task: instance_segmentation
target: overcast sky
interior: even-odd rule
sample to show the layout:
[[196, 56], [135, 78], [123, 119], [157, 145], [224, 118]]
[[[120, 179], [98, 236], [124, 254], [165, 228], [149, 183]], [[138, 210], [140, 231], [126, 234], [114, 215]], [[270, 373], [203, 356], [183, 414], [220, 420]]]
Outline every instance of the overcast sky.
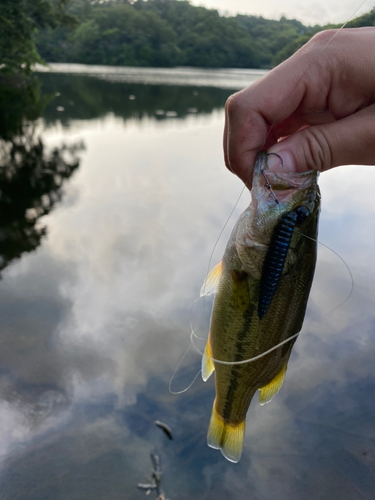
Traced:
[[282, 14], [289, 18], [295, 18], [308, 25], [321, 24], [325, 24], [329, 22], [339, 23], [343, 23], [353, 16], [356, 17], [370, 10], [375, 4], [375, 0], [366, 0], [362, 6], [363, 0], [312, 0], [308, 1], [300, 0], [191, 0], [191, 4], [217, 9], [223, 14], [234, 15], [238, 13], [256, 15], [260, 15], [267, 18], [274, 19], [279, 19]]

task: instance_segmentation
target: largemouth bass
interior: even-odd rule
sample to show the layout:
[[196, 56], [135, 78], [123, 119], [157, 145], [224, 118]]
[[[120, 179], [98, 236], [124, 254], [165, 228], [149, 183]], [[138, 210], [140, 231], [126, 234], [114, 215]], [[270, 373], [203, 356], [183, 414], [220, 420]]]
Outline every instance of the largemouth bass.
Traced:
[[257, 360], [242, 364], [225, 364], [218, 362], [240, 362], [257, 356], [296, 334], [301, 330], [316, 263], [316, 243], [320, 205], [320, 193], [317, 183], [318, 171], [299, 173], [272, 173], [267, 171], [267, 153], [261, 152], [257, 157], [254, 172], [251, 203], [238, 219], [228, 241], [222, 261], [211, 272], [206, 279], [201, 291], [201, 295], [215, 294], [210, 324], [210, 331], [202, 362], [202, 378], [206, 381], [215, 369], [216, 396], [208, 432], [208, 446], [220, 450], [229, 461], [238, 462], [241, 456], [245, 429], [246, 412], [257, 389], [261, 405], [269, 402], [281, 388], [295, 338]]

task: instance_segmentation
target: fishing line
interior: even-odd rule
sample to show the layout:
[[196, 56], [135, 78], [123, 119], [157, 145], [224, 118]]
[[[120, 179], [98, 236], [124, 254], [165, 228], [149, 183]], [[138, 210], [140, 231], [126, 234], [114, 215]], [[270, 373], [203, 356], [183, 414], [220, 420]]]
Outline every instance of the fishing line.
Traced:
[[[351, 282], [350, 291], [346, 298], [329, 312], [325, 315], [327, 316], [331, 314], [339, 308], [349, 300], [353, 292], [354, 288], [354, 279], [351, 271], [348, 265], [344, 259], [335, 251], [332, 248], [318, 240], [303, 233], [294, 228], [294, 232], [298, 233], [299, 235], [304, 237], [326, 248], [330, 251], [340, 259], [344, 265], [349, 275]], [[264, 177], [266, 182], [266, 186], [273, 198], [277, 197], [276, 196], [268, 180], [264, 171], [261, 171]], [[267, 153], [267, 156], [272, 155], [276, 156], [279, 158], [282, 169], [283, 167], [283, 159], [279, 154], [275, 153]], [[279, 202], [277, 199], [277, 205], [280, 210]]]
[[[231, 362], [231, 361], [220, 360], [215, 358], [209, 357], [207, 358], [218, 364], [233, 366], [231, 365], [241, 365], [249, 363], [258, 360], [272, 352], [287, 343], [293, 340], [299, 336], [299, 333], [297, 333], [281, 342], [264, 352], [254, 357], [244, 360]], [[204, 354], [194, 343], [192, 334], [190, 338], [192, 345], [197, 352], [202, 355]]]
[[[191, 334], [196, 338], [199, 340], [206, 340], [203, 338], [198, 336], [195, 332], [195, 330], [192, 323], [192, 318], [194, 305], [198, 302], [201, 297], [199, 297], [193, 302], [190, 311], [190, 324]], [[204, 319], [204, 312], [203, 310], [201, 321]], [[196, 327], [199, 328], [199, 327], [200, 326]]]
[[[261, 146], [260, 149], [263, 149], [264, 146], [280, 116], [285, 107], [290, 100], [294, 92], [298, 85], [306, 74], [309, 69], [310, 69], [310, 65], [309, 65], [298, 80], [294, 87], [285, 100], [278, 113], [276, 117], [271, 125]], [[334, 39], [345, 27], [356, 14], [363, 6], [367, 0], [363, 0], [363, 1], [359, 6], [334, 35], [333, 35], [321, 49], [320, 52], [322, 53]], [[245, 184], [246, 186], [250, 180], [252, 174], [251, 170]], [[263, 120], [265, 118], [262, 116]]]
[[[217, 238], [210, 256], [209, 262], [207, 268], [207, 272], [206, 277], [208, 276], [214, 252], [222, 235], [232, 216], [237, 206], [250, 179], [252, 172], [249, 172], [249, 175], [244, 185], [241, 190], [239, 195], [224, 225]], [[260, 149], [262, 149], [266, 142], [287, 103], [289, 102], [296, 88], [309, 69], [309, 67], [307, 67], [286, 99], [279, 112], [270, 127], [268, 131]], [[363, 0], [363, 1], [346, 21], [334, 35], [327, 42], [321, 49], [320, 52], [323, 52], [334, 39], [345, 27], [356, 14], [363, 6], [367, 0]], [[283, 160], [281, 156], [276, 153], [268, 153], [271, 155], [276, 155], [280, 160], [282, 168], [283, 166]]]
[[354, 290], [354, 278], [352, 273], [348, 265], [344, 259], [335, 251], [327, 245], [318, 240], [317, 240], [302, 233], [295, 229], [296, 232], [302, 236], [315, 242], [325, 247], [340, 259], [344, 265], [350, 277], [351, 283], [351, 285], [349, 293], [346, 298], [329, 312], [325, 315], [327, 316], [331, 314], [347, 302], [350, 298]]
[[[207, 268], [206, 278], [203, 287], [203, 309], [201, 317], [201, 323], [203, 322], [205, 313], [205, 294], [206, 280], [209, 273], [213, 255], [222, 235], [230, 220], [241, 198], [253, 172], [251, 170], [247, 179], [233, 207], [218, 236], [211, 252]], [[287, 343], [297, 338], [300, 333], [296, 333], [268, 350], [252, 358], [245, 360], [232, 362], [210, 358], [215, 363], [226, 365], [240, 365], [252, 362], [258, 360]], [[351, 288], [349, 293], [345, 300], [328, 313], [327, 315], [331, 314], [348, 301], [352, 294], [354, 289], [354, 279], [349, 267], [343, 258], [331, 248], [317, 240], [297, 231], [300, 235], [305, 237], [322, 245], [335, 254], [344, 264], [349, 274], [351, 281]], [[276, 117], [266, 133], [266, 136], [260, 149], [262, 149], [276, 124], [283, 110], [291, 98], [295, 90], [309, 69], [309, 67], [307, 67], [286, 99], [280, 109]], [[190, 326], [191, 330], [190, 337], [190, 341], [193, 348], [201, 355], [205, 354], [194, 344], [194, 338], [200, 340], [204, 340], [196, 335], [195, 331], [192, 324], [192, 313], [194, 304], [200, 299], [196, 299], [191, 306], [190, 317]], [[323, 52], [334, 39], [363, 6], [367, 0], [364, 0], [335, 34], [327, 42], [319, 52]], [[191, 346], [189, 346], [176, 368], [169, 384], [169, 391], [173, 394], [180, 394], [188, 390], [193, 384], [201, 372], [201, 369], [187, 388], [178, 392], [171, 391], [171, 384], [177, 371], [188, 352]], [[275, 202], [279, 205], [277, 198], [271, 187], [269, 191]], [[283, 166], [283, 160], [281, 156], [275, 153], [268, 153], [279, 157], [282, 168]], [[270, 183], [265, 175], [266, 187]]]
[[[179, 368], [181, 364], [190, 350], [191, 345], [195, 346], [192, 342], [188, 347], [185, 352], [175, 369], [173, 373], [168, 386], [169, 392], [170, 393], [174, 395], [178, 395], [183, 393], [190, 389], [202, 371], [200, 369], [192, 381], [185, 389], [178, 391], [173, 391], [171, 388], [172, 383]], [[190, 338], [193, 339], [192, 335]]]
[[[220, 239], [232, 216], [238, 204], [249, 181], [252, 174], [252, 171], [250, 171], [246, 182], [242, 188], [238, 197], [225, 223], [218, 236], [211, 253], [208, 264], [207, 269], [206, 278], [209, 273], [213, 255], [216, 248]], [[266, 142], [287, 103], [289, 102], [296, 88], [305, 75], [309, 69], [309, 67], [307, 67], [298, 80], [292, 91], [289, 94], [270, 127], [267, 133], [262, 145], [260, 149], [262, 149]], [[356, 14], [363, 6], [367, 0], [363, 0], [363, 2], [358, 6], [350, 17], [346, 21], [341, 27], [327, 42], [321, 49], [320, 52], [323, 52], [334, 39], [345, 27]], [[276, 153], [268, 153], [271, 155], [276, 155], [280, 160], [282, 168], [283, 166], [283, 160], [281, 156]], [[203, 318], [204, 316], [204, 310], [203, 312]], [[206, 286], [204, 283], [204, 287]]]
[[211, 252], [207, 268], [206, 277], [203, 286], [203, 291], [200, 297], [193, 302], [191, 309], [190, 320], [190, 324], [192, 332], [195, 330], [192, 327], [192, 312], [194, 304], [199, 300], [199, 298], [203, 297], [203, 310], [201, 316], [200, 324], [202, 324], [204, 320], [205, 312], [206, 301], [205, 297], [206, 297], [205, 291], [206, 287], [206, 280], [209, 274], [212, 260], [214, 253], [223, 233], [227, 226], [241, 198], [246, 187], [245, 184], [242, 188], [238, 197], [218, 236]]
[[[297, 338], [301, 333], [297, 333], [286, 339], [277, 344], [268, 350], [254, 357], [245, 360], [232, 362], [229, 361], [219, 360], [215, 358], [208, 358], [212, 361], [219, 364], [228, 365], [241, 365], [249, 363], [258, 360], [267, 355], [287, 343]], [[349, 267], [343, 258], [336, 252], [333, 249], [316, 239], [306, 235], [297, 230], [294, 230], [300, 235], [323, 246], [329, 250], [341, 260], [345, 266], [347, 270], [351, 280], [351, 288], [349, 293], [347, 297], [337, 306], [325, 315], [327, 316], [331, 314], [348, 301], [352, 294], [354, 289], [354, 279]], [[194, 342], [194, 337], [198, 338], [192, 330], [190, 337], [191, 344], [197, 353], [203, 356], [204, 352], [197, 347]], [[200, 372], [199, 372], [195, 378], [193, 382], [195, 381]], [[205, 340], [204, 338], [199, 340]]]

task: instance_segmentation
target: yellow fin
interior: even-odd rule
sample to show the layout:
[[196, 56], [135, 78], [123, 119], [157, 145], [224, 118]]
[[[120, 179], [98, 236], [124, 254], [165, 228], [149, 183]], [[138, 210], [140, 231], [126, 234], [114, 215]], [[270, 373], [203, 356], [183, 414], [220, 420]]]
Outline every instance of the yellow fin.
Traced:
[[281, 388], [284, 381], [285, 376], [287, 367], [287, 362], [276, 376], [270, 383], [263, 387], [259, 389], [259, 400], [261, 406], [271, 401], [274, 396], [278, 393]]
[[222, 261], [220, 261], [210, 272], [206, 278], [204, 282], [200, 291], [200, 296], [207, 296], [212, 294], [216, 292], [217, 287], [222, 274]]
[[220, 449], [224, 457], [231, 462], [237, 463], [241, 458], [245, 428], [245, 421], [242, 422], [236, 425], [232, 425], [224, 421], [220, 415], [216, 411], [214, 402], [208, 433], [207, 440], [208, 446], [215, 449]]
[[208, 446], [215, 449], [221, 449], [221, 441], [225, 426], [224, 421], [217, 412], [215, 408], [215, 403], [214, 403], [210, 422], [208, 431], [207, 440]]
[[212, 350], [209, 338], [208, 338], [202, 360], [202, 369], [201, 367], [202, 374], [202, 378], [204, 382], [207, 381], [215, 369], [213, 359]]

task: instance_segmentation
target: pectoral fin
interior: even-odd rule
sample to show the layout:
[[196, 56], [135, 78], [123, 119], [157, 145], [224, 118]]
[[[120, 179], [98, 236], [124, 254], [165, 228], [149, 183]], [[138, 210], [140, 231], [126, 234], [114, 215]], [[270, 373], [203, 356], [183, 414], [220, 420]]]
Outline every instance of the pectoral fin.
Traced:
[[211, 359], [213, 358], [211, 345], [210, 343], [210, 339], [208, 338], [205, 348], [202, 360], [202, 365], [201, 369], [202, 373], [202, 378], [204, 382], [207, 381], [215, 369], [213, 360]]
[[224, 457], [231, 462], [237, 463], [241, 458], [245, 428], [245, 421], [240, 422], [239, 424], [233, 425], [225, 422], [217, 412], [214, 404], [207, 437], [208, 446], [215, 449], [220, 449]]
[[216, 292], [218, 284], [222, 274], [222, 261], [220, 261], [210, 272], [206, 278], [204, 282], [200, 291], [200, 296], [207, 296], [212, 294]]
[[281, 388], [284, 381], [285, 376], [287, 367], [287, 362], [276, 376], [270, 383], [263, 387], [259, 389], [259, 400], [261, 406], [271, 401], [274, 396], [278, 393]]

